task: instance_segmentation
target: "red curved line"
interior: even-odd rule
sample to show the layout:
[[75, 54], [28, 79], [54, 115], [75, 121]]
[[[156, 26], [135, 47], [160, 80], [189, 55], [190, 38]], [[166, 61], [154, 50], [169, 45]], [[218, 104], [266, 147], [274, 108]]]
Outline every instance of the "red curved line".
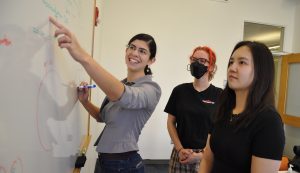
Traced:
[[[48, 74], [48, 72], [47, 68], [46, 69], [46, 70], [45, 74], [40, 82], [38, 90], [36, 105], [36, 120], [37, 134], [39, 142], [44, 151], [50, 151], [51, 149], [45, 145], [43, 141], [42, 140], [40, 131], [39, 118], [40, 114], [39, 113], [39, 100], [42, 86], [43, 86], [44, 81], [46, 78]], [[45, 62], [45, 66], [46, 68], [47, 66], [47, 62], [46, 64]]]
[[21, 173], [24, 173], [24, 169], [22, 168], [24, 168], [23, 164], [22, 159], [18, 157], [19, 162], [21, 166]]
[[22, 160], [18, 157], [17, 159], [13, 161], [12, 166], [11, 164], [10, 172], [12, 172], [14, 167], [19, 163], [21, 169], [21, 173], [25, 172], [23, 171], [23, 167]]
[[[48, 73], [49, 75], [49, 70], [47, 70], [47, 64], [49, 63], [45, 63], [45, 66], [46, 70], [44, 76], [43, 76], [41, 81], [40, 82], [38, 89], [37, 99], [36, 104], [36, 122], [37, 134], [39, 142], [43, 150], [48, 152], [51, 151], [51, 148], [47, 147], [42, 140], [42, 134], [40, 132], [40, 127], [39, 120], [40, 122], [39, 117], [40, 117], [39, 102], [40, 97], [41, 89], [44, 83], [44, 81], [47, 77]], [[77, 100], [75, 98], [73, 105], [74, 106], [76, 104]]]
[[0, 166], [0, 173], [7, 173], [6, 169], [2, 166]]
[[11, 41], [6, 38], [2, 39], [0, 39], [0, 45], [9, 46], [11, 43]]

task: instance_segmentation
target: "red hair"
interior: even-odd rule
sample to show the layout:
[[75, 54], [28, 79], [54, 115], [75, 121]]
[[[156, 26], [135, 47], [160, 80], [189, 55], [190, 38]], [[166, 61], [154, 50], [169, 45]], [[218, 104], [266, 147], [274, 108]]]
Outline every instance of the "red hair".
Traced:
[[200, 46], [196, 47], [193, 51], [192, 55], [189, 57], [192, 58], [192, 57], [196, 51], [202, 50], [208, 53], [209, 57], [209, 64], [208, 68], [213, 68], [213, 70], [211, 71], [209, 71], [209, 81], [212, 80], [215, 73], [217, 69], [216, 62], [216, 55], [215, 53], [210, 47], [206, 46]]

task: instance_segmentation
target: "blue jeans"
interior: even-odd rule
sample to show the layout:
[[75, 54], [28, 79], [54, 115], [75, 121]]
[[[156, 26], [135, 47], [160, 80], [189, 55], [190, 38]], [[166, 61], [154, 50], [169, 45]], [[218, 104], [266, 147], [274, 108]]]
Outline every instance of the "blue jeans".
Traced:
[[132, 155], [127, 159], [125, 160], [106, 160], [102, 158], [101, 157], [97, 159], [94, 173], [144, 173], [144, 164], [143, 164], [141, 156], [137, 153], [136, 153]]

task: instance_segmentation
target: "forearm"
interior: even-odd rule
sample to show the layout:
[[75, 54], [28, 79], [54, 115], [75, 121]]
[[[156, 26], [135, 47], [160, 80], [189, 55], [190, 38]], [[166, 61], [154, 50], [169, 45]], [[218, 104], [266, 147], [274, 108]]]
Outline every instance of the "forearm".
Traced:
[[111, 101], [115, 101], [119, 99], [122, 95], [125, 89], [123, 83], [122, 83], [116, 78], [107, 71], [92, 58], [88, 55], [84, 55], [88, 57], [82, 59], [84, 59], [84, 60], [80, 62], [85, 69], [89, 75], [93, 80], [101, 89]]
[[169, 122], [169, 120], [167, 126], [169, 134], [174, 144], [175, 149], [178, 151], [183, 148], [183, 147], [179, 138], [178, 135], [175, 125], [173, 122]]
[[277, 173], [279, 169], [281, 162], [280, 160], [275, 160], [269, 159], [253, 156], [252, 155], [251, 166], [251, 173]]
[[200, 163], [200, 167], [198, 173], [210, 173], [211, 171], [212, 166], [212, 162], [208, 160], [204, 157], [203, 157]]
[[92, 117], [98, 121], [100, 120], [100, 109], [89, 101], [85, 102], [81, 102], [84, 107]]
[[208, 136], [206, 145], [205, 150], [203, 154], [202, 161], [201, 159], [199, 171], [198, 173], [210, 173], [213, 166], [214, 159], [214, 155], [210, 147], [210, 133]]

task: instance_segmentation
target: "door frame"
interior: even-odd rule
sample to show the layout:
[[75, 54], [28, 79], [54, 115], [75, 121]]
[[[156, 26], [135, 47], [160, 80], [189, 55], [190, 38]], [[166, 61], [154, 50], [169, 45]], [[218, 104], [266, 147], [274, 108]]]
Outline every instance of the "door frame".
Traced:
[[291, 64], [296, 63], [300, 63], [300, 53], [296, 53], [298, 54], [292, 54], [286, 55], [282, 57], [281, 68], [281, 72], [279, 89], [278, 106], [278, 111], [280, 114], [284, 123], [292, 126], [299, 127], [300, 127], [300, 116], [290, 115], [286, 113], [287, 93], [289, 74], [289, 68]]

